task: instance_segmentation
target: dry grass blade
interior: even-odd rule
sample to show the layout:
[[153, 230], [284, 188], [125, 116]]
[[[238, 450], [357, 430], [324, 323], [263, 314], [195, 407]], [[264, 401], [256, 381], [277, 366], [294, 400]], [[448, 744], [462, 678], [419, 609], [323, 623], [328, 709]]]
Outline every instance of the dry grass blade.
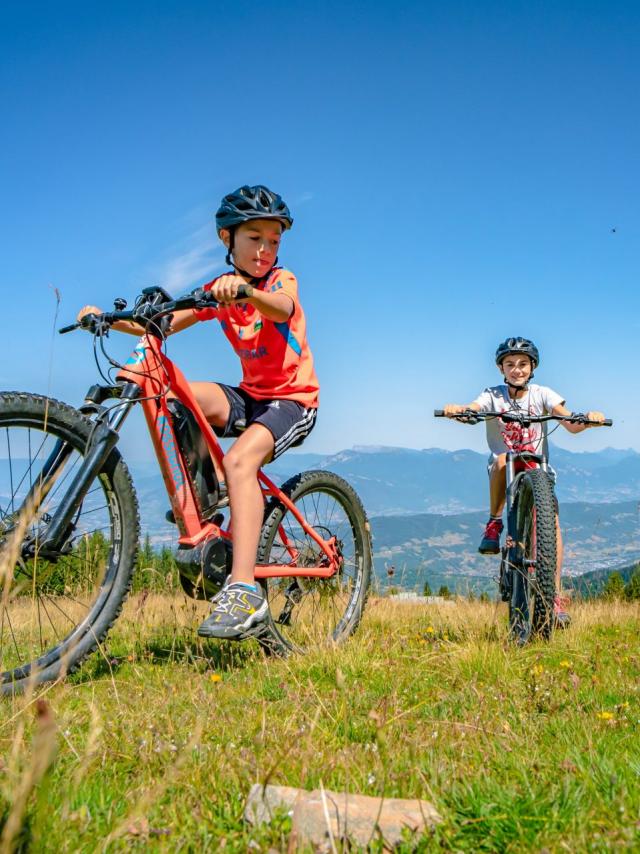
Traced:
[[31, 760], [24, 770], [14, 789], [12, 804], [0, 837], [0, 854], [7, 854], [14, 850], [14, 843], [21, 829], [29, 797], [41, 781], [53, 762], [56, 748], [56, 722], [50, 707], [45, 701], [40, 699], [36, 705], [36, 732], [33, 740], [31, 752]]

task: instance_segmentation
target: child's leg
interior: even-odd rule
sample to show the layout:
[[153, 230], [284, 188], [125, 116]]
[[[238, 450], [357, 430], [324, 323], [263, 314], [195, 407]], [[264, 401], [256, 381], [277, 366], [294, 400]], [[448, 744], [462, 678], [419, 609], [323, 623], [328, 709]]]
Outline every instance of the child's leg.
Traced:
[[213, 599], [214, 607], [211, 614], [197, 630], [204, 637], [237, 638], [247, 636], [248, 630], [255, 631], [268, 616], [268, 605], [260, 586], [255, 584], [254, 575], [258, 544], [264, 513], [263, 497], [257, 478], [259, 468], [291, 446], [299, 444], [315, 425], [316, 409], [308, 410], [294, 401], [282, 400], [249, 401], [247, 405], [250, 424], [225, 456], [224, 465], [231, 504], [233, 535], [233, 565], [230, 580]]
[[490, 518], [485, 528], [484, 534], [478, 549], [481, 554], [497, 554], [500, 550], [500, 537], [503, 529], [502, 514], [505, 502], [506, 484], [506, 454], [498, 455], [490, 468]]
[[258, 469], [272, 456], [274, 448], [274, 438], [270, 431], [261, 424], [255, 423], [250, 425], [225, 455], [224, 462], [227, 486], [231, 504], [233, 539], [233, 565], [231, 581], [253, 584], [257, 550], [264, 512], [264, 506], [262, 494], [257, 478]]
[[[218, 428], [223, 428], [227, 425], [231, 408], [228, 398], [222, 389], [218, 384], [209, 382], [193, 382], [189, 385], [205, 417], [210, 424]], [[225, 475], [215, 457], [211, 457], [219, 483], [225, 481]]]
[[192, 382], [189, 385], [205, 417], [209, 423], [216, 427], [222, 428], [226, 426], [230, 413], [230, 404], [227, 396], [222, 389], [217, 383], [207, 382]]
[[506, 454], [500, 454], [495, 460], [491, 468], [490, 481], [490, 515], [496, 519], [502, 516], [506, 498]]
[[556, 582], [556, 592], [560, 593], [561, 587], [561, 575], [563, 560], [563, 542], [558, 515], [556, 515], [557, 548]]
[[263, 462], [271, 456], [274, 446], [273, 436], [267, 428], [260, 424], [254, 423], [249, 426], [228, 452], [224, 460], [227, 483], [230, 495], [233, 530], [233, 564], [231, 577], [222, 589], [213, 599], [214, 606], [212, 612], [197, 630], [202, 637], [237, 638], [245, 636], [249, 630], [254, 630], [268, 617], [268, 604], [260, 586], [255, 584], [254, 576], [258, 542], [263, 519], [264, 507], [261, 489], [257, 480], [257, 473]]

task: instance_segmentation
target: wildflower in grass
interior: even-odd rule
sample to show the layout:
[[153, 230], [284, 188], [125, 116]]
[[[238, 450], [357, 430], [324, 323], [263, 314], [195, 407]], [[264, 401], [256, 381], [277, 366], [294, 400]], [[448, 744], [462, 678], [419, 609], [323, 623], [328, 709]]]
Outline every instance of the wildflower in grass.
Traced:
[[434, 630], [433, 626], [428, 626], [426, 630], [426, 633], [429, 634], [434, 634], [435, 630]]
[[602, 720], [608, 721], [613, 719], [614, 718], [614, 714], [612, 712], [608, 711], [602, 711], [597, 714], [598, 718]]
[[536, 676], [541, 676], [544, 672], [544, 667], [539, 664], [535, 664], [532, 669], [532, 673]]
[[222, 681], [222, 677], [220, 674], [216, 673], [212, 673], [209, 678], [211, 682], [218, 683]]
[[572, 665], [571, 664], [568, 660], [564, 659], [559, 664], [560, 667], [564, 668], [568, 668]]

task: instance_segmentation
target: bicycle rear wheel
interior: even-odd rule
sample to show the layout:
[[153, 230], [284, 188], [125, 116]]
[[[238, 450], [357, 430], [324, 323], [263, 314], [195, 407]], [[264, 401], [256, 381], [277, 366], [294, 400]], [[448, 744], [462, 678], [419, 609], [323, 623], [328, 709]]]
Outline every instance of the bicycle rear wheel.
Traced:
[[[342, 564], [332, 578], [290, 577], [265, 579], [263, 583], [270, 609], [269, 636], [258, 639], [269, 650], [284, 653], [291, 651], [304, 652], [327, 643], [339, 642], [354, 632], [360, 621], [368, 593], [371, 577], [372, 557], [369, 525], [365, 511], [356, 493], [346, 481], [331, 472], [309, 471], [291, 478], [282, 488], [309, 524], [325, 541], [335, 536]], [[322, 563], [324, 555], [313, 539], [305, 533], [291, 512], [280, 501], [274, 501], [267, 509], [258, 550], [258, 564], [293, 564], [310, 566]], [[295, 559], [291, 555], [292, 545], [295, 550]]]
[[129, 473], [117, 450], [112, 451], [75, 514], [60, 553], [44, 556], [39, 549], [50, 521], [80, 467], [91, 433], [93, 423], [76, 410], [57, 401], [34, 395], [10, 392], [0, 394], [0, 694], [10, 694], [69, 673], [101, 642], [119, 613], [130, 583], [138, 542], [139, 527], [137, 501]]
[[522, 474], [518, 491], [516, 507], [516, 547], [518, 557], [512, 569], [512, 590], [509, 608], [510, 631], [513, 638], [520, 643], [525, 643], [532, 635], [536, 634], [546, 639], [550, 638], [553, 628], [554, 601], [556, 590], [557, 535], [554, 492], [552, 482], [548, 474], [541, 469], [535, 469]]

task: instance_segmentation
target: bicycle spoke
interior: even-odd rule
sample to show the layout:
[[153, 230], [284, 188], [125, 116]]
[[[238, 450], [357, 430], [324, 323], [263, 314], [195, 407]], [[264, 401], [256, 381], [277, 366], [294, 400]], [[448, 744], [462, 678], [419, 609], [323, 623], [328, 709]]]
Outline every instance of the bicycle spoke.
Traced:
[[9, 436], [9, 432], [8, 428], [5, 428], [7, 448], [7, 457], [9, 465], [10, 492], [11, 498], [11, 512], [14, 513], [15, 511], [14, 497], [13, 478], [13, 470], [11, 449], [11, 445]]
[[310, 530], [306, 530], [291, 513], [285, 513], [280, 522], [280, 533], [276, 533], [269, 557], [271, 563], [289, 563], [292, 559], [284, 542], [297, 553], [296, 564], [301, 567], [315, 565], [326, 561], [326, 555], [312, 535], [311, 530], [326, 542], [333, 541], [340, 552], [341, 562], [338, 572], [330, 578], [298, 577], [295, 588], [286, 583], [286, 579], [273, 579], [268, 582], [270, 600], [278, 630], [298, 646], [312, 646], [337, 637], [342, 630], [352, 597], [356, 594], [356, 582], [362, 567], [361, 548], [341, 493], [322, 488], [309, 490], [294, 501]]
[[[18, 647], [11, 620], [9, 613], [7, 611], [7, 620], [16, 651], [16, 653], [19, 663], [22, 664], [23, 660], [20, 654], [20, 651]], [[4, 609], [6, 612], [6, 607]]]
[[[59, 642], [61, 639], [58, 633], [44, 601], [42, 601], [42, 606], [52, 628], [57, 641]], [[40, 596], [36, 597], [39, 604], [41, 600], [41, 597]], [[44, 646], [41, 647], [41, 653], [44, 649]]]

